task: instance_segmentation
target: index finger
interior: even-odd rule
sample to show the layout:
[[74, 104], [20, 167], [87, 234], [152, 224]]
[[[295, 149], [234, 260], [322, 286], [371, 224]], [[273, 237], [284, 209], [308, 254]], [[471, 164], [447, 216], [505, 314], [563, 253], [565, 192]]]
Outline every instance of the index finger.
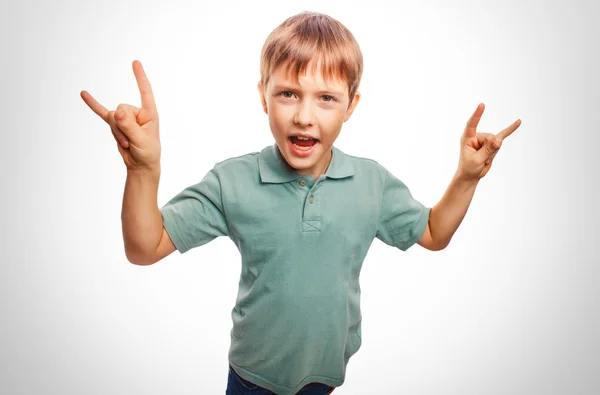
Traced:
[[463, 135], [467, 138], [475, 137], [476, 133], [477, 127], [482, 116], [485, 106], [483, 103], [480, 103], [472, 115], [469, 119], [467, 123]]
[[497, 134], [497, 137], [501, 138], [502, 140], [509, 136], [519, 127], [521, 123], [521, 119], [518, 119], [509, 126]]
[[158, 113], [157, 112], [155, 101], [150, 83], [141, 64], [141, 62], [136, 59], [133, 63], [133, 69], [137, 82], [141, 96], [142, 108], [147, 110], [154, 114]]
[[88, 92], [84, 90], [80, 94], [85, 103], [99, 116], [106, 122], [108, 123], [108, 114], [109, 110], [96, 101]]

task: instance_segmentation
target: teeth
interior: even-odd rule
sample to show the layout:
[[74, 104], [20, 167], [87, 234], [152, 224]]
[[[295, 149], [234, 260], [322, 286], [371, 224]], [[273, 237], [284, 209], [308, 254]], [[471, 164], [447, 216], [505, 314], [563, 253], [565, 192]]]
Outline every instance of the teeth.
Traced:
[[300, 146], [294, 143], [293, 145], [299, 150], [302, 151], [307, 151], [311, 149], [313, 147], [306, 147]]
[[310, 140], [310, 138], [297, 136], [297, 139], [302, 140]]

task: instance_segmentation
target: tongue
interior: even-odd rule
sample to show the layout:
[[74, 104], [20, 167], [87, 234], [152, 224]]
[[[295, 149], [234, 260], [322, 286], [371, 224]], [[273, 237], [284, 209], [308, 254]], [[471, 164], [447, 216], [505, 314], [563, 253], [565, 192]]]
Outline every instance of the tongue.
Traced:
[[295, 137], [292, 137], [292, 142], [297, 145], [306, 147], [314, 145], [316, 141], [313, 139], [305, 140], [301, 140]]

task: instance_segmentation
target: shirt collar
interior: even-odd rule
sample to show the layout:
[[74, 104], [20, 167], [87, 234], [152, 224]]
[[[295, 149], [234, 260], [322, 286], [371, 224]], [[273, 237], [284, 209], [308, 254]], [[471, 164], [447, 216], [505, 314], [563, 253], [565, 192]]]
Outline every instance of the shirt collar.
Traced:
[[[296, 180], [301, 177], [285, 160], [282, 156], [276, 144], [265, 148], [260, 152], [259, 159], [259, 171], [262, 183], [284, 183]], [[355, 175], [355, 170], [350, 158], [340, 150], [332, 146], [332, 159], [325, 174], [327, 178], [339, 179], [349, 177]]]

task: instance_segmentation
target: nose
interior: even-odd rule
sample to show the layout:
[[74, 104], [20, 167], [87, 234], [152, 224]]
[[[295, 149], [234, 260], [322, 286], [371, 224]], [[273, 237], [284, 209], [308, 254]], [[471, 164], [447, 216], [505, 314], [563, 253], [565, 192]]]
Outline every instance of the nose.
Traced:
[[294, 117], [294, 123], [302, 127], [309, 127], [315, 125], [315, 114], [314, 110], [310, 101], [306, 100], [298, 104], [296, 113]]

